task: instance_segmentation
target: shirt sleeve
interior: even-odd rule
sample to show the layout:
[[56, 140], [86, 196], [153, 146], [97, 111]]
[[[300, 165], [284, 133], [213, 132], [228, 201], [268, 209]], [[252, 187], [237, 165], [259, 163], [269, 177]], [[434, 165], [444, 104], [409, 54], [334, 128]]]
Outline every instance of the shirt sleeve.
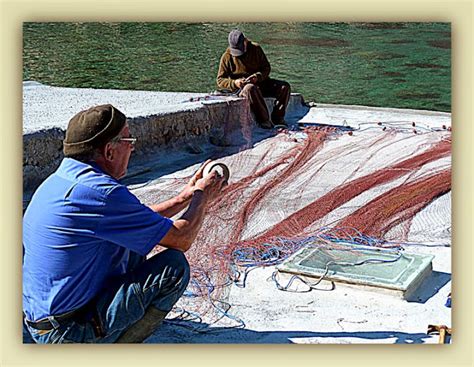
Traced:
[[144, 256], [149, 253], [154, 246], [160, 242], [172, 226], [173, 221], [162, 216], [143, 204], [124, 186], [116, 186], [107, 197], [103, 208], [102, 215], [96, 230], [96, 234], [101, 238], [127, 248]]
[[219, 65], [218, 73], [216, 79], [217, 85], [219, 89], [225, 89], [233, 91], [237, 89], [235, 82], [231, 77], [231, 69], [229, 65], [230, 61], [230, 56], [226, 53], [224, 53], [221, 58]]

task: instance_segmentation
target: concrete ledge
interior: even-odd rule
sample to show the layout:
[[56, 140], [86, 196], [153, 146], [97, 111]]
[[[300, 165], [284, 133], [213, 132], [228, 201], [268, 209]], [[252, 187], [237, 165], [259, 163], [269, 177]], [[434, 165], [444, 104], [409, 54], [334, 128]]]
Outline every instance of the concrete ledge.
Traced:
[[[244, 101], [235, 99], [225, 103], [217, 102], [210, 104], [202, 105], [197, 108], [186, 111], [178, 111], [162, 113], [146, 116], [140, 116], [128, 118], [131, 134], [138, 138], [134, 155], [139, 157], [151, 153], [154, 149], [177, 145], [184, 141], [191, 141], [195, 138], [208, 134], [214, 128], [221, 128], [224, 123], [233, 128], [237, 127], [241, 113], [244, 108]], [[65, 134], [65, 129], [56, 127], [25, 134], [23, 138], [23, 164], [24, 190], [33, 190], [49, 175], [57, 168], [63, 157], [62, 144]]]
[[401, 114], [405, 115], [412, 114], [419, 116], [427, 116], [444, 117], [451, 118], [451, 113], [447, 112], [443, 112], [428, 110], [411, 109], [401, 108], [374, 107], [370, 106], [352, 105], [335, 104], [315, 103], [311, 102], [308, 104], [310, 107], [314, 107], [322, 109], [336, 109], [351, 110], [369, 112], [379, 112], [383, 109], [384, 113]]
[[[32, 191], [49, 175], [57, 168], [63, 157], [62, 144], [68, 121], [76, 113], [91, 106], [110, 102], [126, 114], [132, 135], [138, 138], [133, 160], [137, 160], [159, 148], [172, 147], [208, 135], [212, 130], [225, 128], [229, 132], [238, 128], [244, 119], [253, 119], [249, 111], [248, 102], [242, 98], [215, 96], [199, 93], [175, 93], [136, 91], [86, 89], [52, 87], [33, 82], [25, 82], [23, 88], [23, 182], [25, 191]], [[304, 103], [301, 94], [292, 94], [287, 112], [288, 116], [300, 114]], [[270, 107], [273, 99], [267, 99], [267, 103]]]

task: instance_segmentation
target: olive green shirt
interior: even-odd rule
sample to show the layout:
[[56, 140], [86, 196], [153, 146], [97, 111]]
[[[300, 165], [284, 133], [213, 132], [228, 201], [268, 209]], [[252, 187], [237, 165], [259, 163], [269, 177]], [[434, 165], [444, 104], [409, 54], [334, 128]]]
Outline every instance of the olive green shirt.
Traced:
[[235, 85], [235, 80], [241, 78], [246, 78], [252, 75], [257, 76], [257, 82], [261, 82], [269, 77], [271, 67], [261, 47], [256, 43], [248, 42], [247, 50], [242, 56], [231, 56], [229, 48], [225, 51], [221, 58], [217, 78], [217, 85], [219, 89], [225, 89], [235, 91], [239, 88]]

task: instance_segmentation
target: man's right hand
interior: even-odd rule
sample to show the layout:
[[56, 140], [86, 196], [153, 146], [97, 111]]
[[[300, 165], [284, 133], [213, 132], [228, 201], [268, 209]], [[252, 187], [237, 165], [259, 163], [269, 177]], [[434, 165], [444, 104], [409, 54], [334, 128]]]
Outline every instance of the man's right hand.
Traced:
[[246, 83], [246, 79], [244, 78], [239, 78], [241, 79], [236, 79], [235, 81], [235, 85], [240, 89], [244, 87]]
[[197, 180], [195, 186], [195, 190], [202, 190], [207, 198], [211, 200], [218, 196], [218, 195], [227, 184], [227, 181], [225, 177], [220, 175], [217, 171], [212, 171], [211, 173]]

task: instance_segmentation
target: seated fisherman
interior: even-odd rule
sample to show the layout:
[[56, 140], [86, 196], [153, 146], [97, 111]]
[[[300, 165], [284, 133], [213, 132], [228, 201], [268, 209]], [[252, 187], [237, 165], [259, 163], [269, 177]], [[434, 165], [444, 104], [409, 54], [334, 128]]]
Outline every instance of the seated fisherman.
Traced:
[[[112, 105], [100, 105], [78, 113], [70, 120], [63, 144], [64, 158], [57, 170], [40, 185], [26, 210], [23, 221], [23, 301], [24, 323], [36, 343], [130, 343], [141, 342], [155, 330], [186, 289], [190, 276], [189, 265], [184, 254], [191, 246], [200, 229], [208, 202], [217, 197], [227, 182], [215, 172], [203, 177], [203, 166], [196, 172], [180, 194], [164, 202], [148, 206], [144, 205], [118, 180], [124, 176], [136, 139], [131, 137], [125, 115]], [[145, 256], [156, 247], [167, 248], [147, 260]], [[186, 208], [184, 213], [175, 221], [168, 218]]]
[[[247, 39], [241, 31], [237, 30], [233, 30], [229, 34], [228, 38], [229, 46], [221, 57], [217, 78], [217, 85], [220, 90], [225, 89], [238, 93], [238, 95], [248, 99], [257, 123], [260, 127], [269, 129], [276, 125], [286, 125], [284, 118], [290, 95], [290, 86], [287, 82], [269, 78], [271, 68], [266, 56], [259, 45]], [[276, 98], [271, 115], [271, 120], [265, 102], [264, 97], [272, 97]]]

